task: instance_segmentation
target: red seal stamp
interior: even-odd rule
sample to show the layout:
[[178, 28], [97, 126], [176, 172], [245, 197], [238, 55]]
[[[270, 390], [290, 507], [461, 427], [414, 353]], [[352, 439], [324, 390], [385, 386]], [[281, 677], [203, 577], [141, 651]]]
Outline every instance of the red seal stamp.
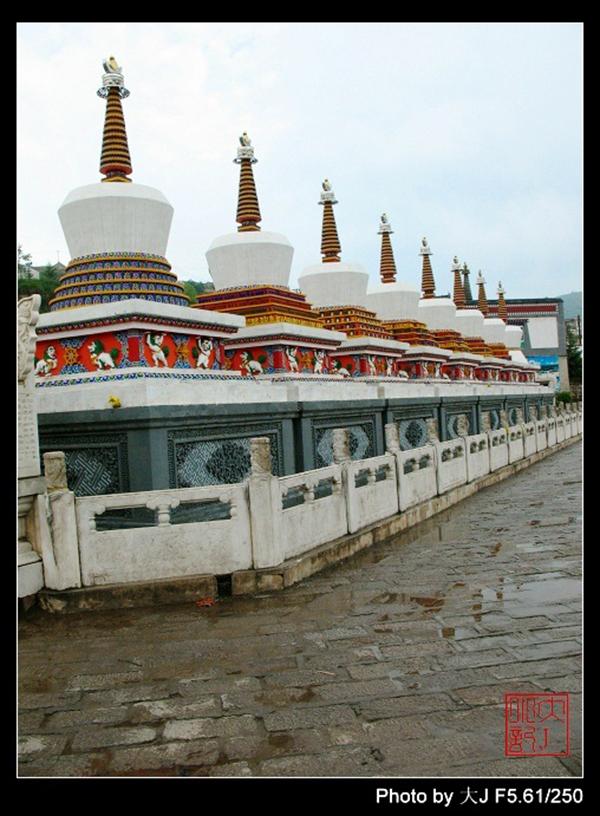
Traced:
[[552, 756], [561, 757], [569, 755], [569, 692], [554, 693], [552, 692], [530, 693], [509, 692], [504, 694], [505, 708], [505, 756]]

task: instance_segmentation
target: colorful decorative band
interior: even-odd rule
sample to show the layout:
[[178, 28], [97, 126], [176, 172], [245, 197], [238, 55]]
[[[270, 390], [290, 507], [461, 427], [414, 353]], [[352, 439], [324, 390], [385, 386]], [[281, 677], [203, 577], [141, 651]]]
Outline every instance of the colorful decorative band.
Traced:
[[55, 304], [54, 301], [50, 301], [50, 311], [56, 311], [90, 305], [94, 305], [102, 303], [116, 302], [133, 298], [181, 306], [190, 306], [187, 297], [176, 297], [169, 295], [161, 295], [140, 291], [132, 294], [127, 293], [94, 295], [71, 297], [66, 297], [62, 299]]
[[63, 294], [100, 293], [104, 291], [129, 291], [140, 290], [164, 293], [165, 292], [182, 293], [181, 286], [177, 286], [174, 281], [163, 282], [159, 280], [142, 277], [122, 277], [116, 274], [105, 278], [98, 277], [92, 282], [79, 281], [75, 280], [58, 287], [55, 291], [55, 299], [59, 299]]

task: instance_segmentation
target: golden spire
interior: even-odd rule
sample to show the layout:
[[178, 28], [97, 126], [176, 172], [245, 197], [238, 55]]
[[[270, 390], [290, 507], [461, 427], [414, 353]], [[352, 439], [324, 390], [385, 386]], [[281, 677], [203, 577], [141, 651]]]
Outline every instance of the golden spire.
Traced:
[[484, 285], [485, 287], [485, 281], [482, 275], [481, 270], [478, 270], [478, 276], [476, 282], [478, 286], [478, 308], [481, 313], [486, 317], [489, 313], [489, 309], [486, 295]]
[[126, 98], [130, 92], [125, 88], [123, 74], [114, 57], [112, 56], [107, 60], [102, 61], [105, 71], [102, 88], [97, 91], [99, 96], [107, 99], [100, 166], [100, 171], [105, 177], [102, 182], [132, 182], [127, 176], [132, 173], [132, 169], [121, 99]]
[[452, 269], [454, 274], [454, 279], [453, 300], [458, 310], [459, 309], [464, 309], [466, 305], [465, 296], [461, 275], [461, 267], [459, 262], [457, 256], [454, 256]]
[[505, 291], [502, 286], [501, 282], [499, 282], [497, 291], [498, 297], [498, 317], [506, 323], [508, 318], [507, 307], [505, 299]]
[[382, 235], [380, 266], [380, 275], [383, 283], [391, 283], [395, 282], [396, 276], [396, 267], [390, 237], [393, 232], [385, 212], [381, 217], [380, 228], [378, 234]]
[[320, 204], [324, 206], [322, 228], [321, 254], [324, 256], [322, 260], [323, 263], [334, 262], [340, 262], [341, 245], [339, 241], [333, 208], [333, 205], [337, 203], [329, 181], [325, 179], [322, 184], [323, 191], [320, 198]]
[[421, 287], [423, 299], [431, 298], [435, 296], [435, 284], [431, 265], [429, 257], [432, 254], [427, 242], [427, 238], [423, 238], [420, 253], [423, 257], [422, 270], [422, 280]]
[[248, 136], [245, 131], [239, 139], [241, 147], [238, 148], [237, 157], [234, 162], [240, 164], [240, 176], [238, 202], [236, 220], [239, 225], [237, 230], [241, 232], [250, 231], [261, 231], [258, 224], [261, 220], [259, 205], [253, 175], [252, 166], [257, 160], [254, 156], [254, 149]]

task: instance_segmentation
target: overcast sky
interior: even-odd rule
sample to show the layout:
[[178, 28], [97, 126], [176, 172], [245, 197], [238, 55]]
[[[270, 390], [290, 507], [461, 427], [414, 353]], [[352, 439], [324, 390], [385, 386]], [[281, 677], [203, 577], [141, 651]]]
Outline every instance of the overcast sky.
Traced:
[[509, 297], [552, 296], [581, 288], [582, 97], [582, 26], [576, 24], [101, 24], [28, 23], [18, 26], [18, 240], [36, 265], [70, 258], [56, 212], [70, 189], [100, 180], [99, 163], [105, 103], [95, 95], [101, 81], [103, 58], [115, 54], [132, 95], [123, 102], [135, 181], [159, 188], [175, 208], [167, 256], [180, 279], [209, 280], [205, 252], [214, 237], [234, 230], [239, 169], [233, 162], [242, 130], [250, 134], [258, 161], [254, 168], [264, 230], [284, 233], [295, 248], [291, 285], [305, 267], [320, 260], [321, 207], [317, 206], [323, 177], [330, 178], [339, 203], [335, 208], [343, 261], [362, 263], [375, 280], [379, 264], [378, 216], [385, 211], [391, 220], [398, 278], [418, 284], [420, 277], [419, 239], [429, 239], [438, 294], [450, 291], [452, 255], [467, 261], [473, 273], [482, 268], [491, 297], [500, 278]]

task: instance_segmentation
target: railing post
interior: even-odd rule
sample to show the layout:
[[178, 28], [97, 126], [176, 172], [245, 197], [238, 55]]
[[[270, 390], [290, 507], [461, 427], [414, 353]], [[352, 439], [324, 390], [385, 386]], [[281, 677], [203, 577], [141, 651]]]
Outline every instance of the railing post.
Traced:
[[333, 463], [341, 467], [341, 475], [342, 481], [341, 485], [345, 503], [347, 523], [349, 532], [354, 532], [356, 527], [356, 521], [354, 518], [353, 506], [355, 487], [353, 479], [349, 478], [348, 467], [351, 461], [350, 444], [349, 445], [350, 435], [348, 429], [342, 428], [335, 428], [332, 435]]
[[[44, 513], [48, 520], [48, 525], [40, 524], [42, 555], [46, 586], [51, 589], [61, 590], [81, 586], [80, 563], [74, 493], [68, 490], [64, 452], [48, 452], [43, 455], [44, 467], [47, 489], [47, 496], [38, 498], [38, 513], [41, 522]], [[42, 534], [45, 526], [47, 531], [46, 535]]]
[[395, 454], [400, 452], [399, 435], [398, 428], [395, 422], [385, 424], [385, 440], [387, 452]]
[[270, 440], [267, 436], [250, 439], [251, 453], [251, 472], [248, 482], [253, 561], [254, 568], [261, 568], [279, 565], [283, 560], [283, 549], [281, 533], [282, 506], [279, 479], [272, 474], [271, 463]]

